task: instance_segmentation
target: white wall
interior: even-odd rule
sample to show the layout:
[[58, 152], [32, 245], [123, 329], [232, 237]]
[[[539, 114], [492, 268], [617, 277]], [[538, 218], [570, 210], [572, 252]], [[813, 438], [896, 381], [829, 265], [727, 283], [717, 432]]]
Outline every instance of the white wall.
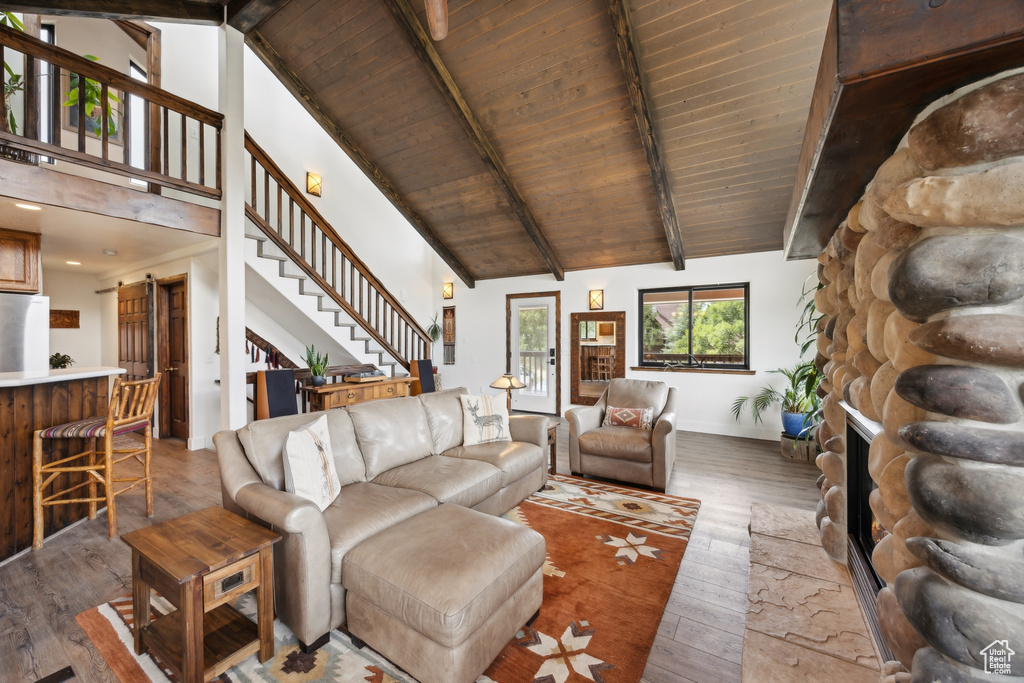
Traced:
[[104, 296], [94, 293], [100, 288], [94, 275], [61, 270], [43, 269], [43, 294], [49, 297], [51, 310], [79, 310], [80, 327], [76, 329], [51, 329], [49, 335], [50, 353], [63, 353], [71, 356], [75, 361], [73, 367], [80, 368], [102, 365], [101, 338], [101, 304]]
[[[773, 375], [766, 374], [767, 370], [795, 365], [800, 351], [793, 338], [799, 313], [797, 303], [804, 281], [815, 271], [816, 261], [785, 262], [781, 251], [765, 253], [687, 260], [685, 271], [674, 271], [670, 264], [661, 264], [567, 272], [563, 282], [556, 282], [550, 275], [478, 281], [475, 289], [468, 289], [455, 279], [455, 297], [450, 301], [441, 300], [441, 282], [453, 280], [451, 271], [439, 258], [435, 258], [435, 280], [431, 286], [435, 296], [435, 310], [446, 304], [456, 306], [456, 365], [444, 366], [436, 359], [444, 387], [467, 386], [472, 392], [497, 393], [486, 386], [505, 371], [505, 294], [550, 291], [561, 291], [561, 334], [562, 412], [569, 408], [570, 313], [587, 311], [589, 289], [604, 289], [604, 311], [626, 311], [626, 377], [667, 382], [679, 390], [678, 427], [683, 430], [777, 440], [782, 422], [774, 410], [762, 425], [755, 425], [747, 414], [739, 424], [733, 418], [729, 409], [736, 396], [754, 394], [766, 383], [783, 384]], [[673, 286], [702, 285], [734, 282], [750, 282], [750, 365], [755, 375], [708, 373], [632, 371], [628, 367], [637, 365], [637, 301], [639, 289]]]

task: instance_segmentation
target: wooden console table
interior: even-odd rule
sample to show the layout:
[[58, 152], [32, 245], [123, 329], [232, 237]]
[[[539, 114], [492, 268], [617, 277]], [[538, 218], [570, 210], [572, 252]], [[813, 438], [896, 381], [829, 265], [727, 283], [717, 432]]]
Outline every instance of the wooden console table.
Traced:
[[308, 393], [311, 411], [318, 411], [347, 406], [372, 400], [402, 397], [410, 395], [411, 377], [398, 377], [375, 381], [355, 383], [351, 382], [339, 382], [316, 387], [308, 385], [302, 386], [301, 390]]
[[[273, 656], [273, 565], [272, 544], [281, 539], [278, 534], [221, 508], [212, 507], [124, 534], [121, 539], [132, 548], [134, 639], [135, 653], [140, 654], [150, 648], [186, 683], [205, 683], [256, 652], [264, 663]], [[257, 593], [257, 625], [230, 605], [243, 594], [253, 590]], [[155, 589], [178, 610], [150, 622], [150, 587]]]

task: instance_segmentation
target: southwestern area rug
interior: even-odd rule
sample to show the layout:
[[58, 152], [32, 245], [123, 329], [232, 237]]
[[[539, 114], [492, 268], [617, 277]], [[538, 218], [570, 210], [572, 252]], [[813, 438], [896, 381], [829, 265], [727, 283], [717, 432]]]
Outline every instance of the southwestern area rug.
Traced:
[[[539, 531], [546, 539], [548, 556], [544, 569], [544, 599], [539, 618], [510, 641], [477, 683], [558, 683], [592, 681], [599, 683], [636, 683], [640, 679], [699, 508], [698, 501], [554, 474], [544, 488], [504, 516]], [[405, 683], [414, 680], [370, 648], [355, 649], [346, 634], [335, 629], [328, 644], [314, 653], [302, 655], [293, 634], [280, 621], [275, 623], [275, 657], [261, 665], [254, 655], [219, 678], [224, 683], [305, 683], [311, 681]], [[78, 614], [77, 620], [122, 683], [163, 683], [176, 680], [149, 655], [135, 656], [131, 632], [131, 595]], [[254, 599], [246, 595], [238, 606], [245, 614], [255, 613]], [[172, 606], [155, 599], [155, 612], [167, 612]]]

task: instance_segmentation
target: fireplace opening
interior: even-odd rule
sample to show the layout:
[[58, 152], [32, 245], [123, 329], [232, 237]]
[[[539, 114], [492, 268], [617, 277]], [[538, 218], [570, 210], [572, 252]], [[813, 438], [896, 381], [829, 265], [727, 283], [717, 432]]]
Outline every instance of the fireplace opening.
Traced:
[[874, 548], [889, 533], [879, 522], [870, 507], [870, 494], [877, 486], [871, 478], [868, 468], [868, 462], [872, 433], [848, 419], [846, 434], [847, 471], [848, 565], [855, 589], [878, 648], [885, 661], [894, 659], [881, 634], [876, 611], [876, 595], [886, 584], [875, 570], [871, 559]]

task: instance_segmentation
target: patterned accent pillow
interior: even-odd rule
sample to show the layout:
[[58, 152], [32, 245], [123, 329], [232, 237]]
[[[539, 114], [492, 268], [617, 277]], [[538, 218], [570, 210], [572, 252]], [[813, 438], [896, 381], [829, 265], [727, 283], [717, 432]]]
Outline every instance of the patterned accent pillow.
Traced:
[[619, 408], [611, 406], [607, 406], [604, 419], [602, 426], [622, 426], [636, 428], [644, 430], [652, 430], [653, 412], [653, 407], [639, 408]]
[[290, 432], [286, 439], [283, 459], [286, 491], [310, 500], [316, 504], [321, 511], [325, 510], [338, 495], [341, 487], [339, 478], [335, 467], [326, 414], [297, 430]]
[[509, 416], [507, 410], [507, 400], [505, 396], [497, 397], [485, 395], [460, 395], [463, 410], [464, 436], [463, 445], [468, 446], [499, 441], [511, 441], [509, 430]]

